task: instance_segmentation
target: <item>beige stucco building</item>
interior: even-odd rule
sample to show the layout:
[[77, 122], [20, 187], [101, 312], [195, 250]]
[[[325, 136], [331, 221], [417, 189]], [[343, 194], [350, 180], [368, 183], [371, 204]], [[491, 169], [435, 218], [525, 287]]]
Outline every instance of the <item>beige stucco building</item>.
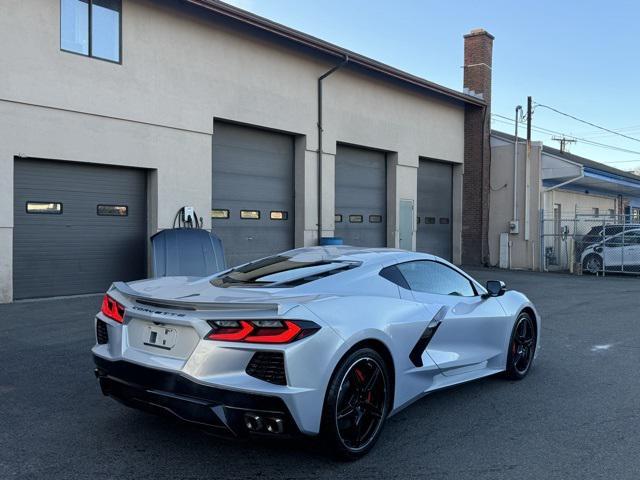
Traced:
[[[336, 188], [351, 192], [356, 186], [336, 180], [342, 167], [339, 150], [344, 146], [345, 165], [360, 152], [372, 163], [376, 154], [381, 154], [385, 211], [363, 217], [369, 231], [384, 228], [384, 246], [415, 248], [420, 229], [415, 211], [401, 226], [401, 201], [408, 208], [417, 208], [419, 167], [445, 164], [451, 183], [443, 202], [450, 205], [450, 216], [433, 222], [447, 228], [450, 260], [461, 262], [462, 181], [465, 146], [465, 111], [485, 105], [480, 97], [456, 92], [213, 0], [192, 2], [133, 0], [113, 1], [115, 11], [95, 10], [92, 21], [104, 18], [120, 37], [106, 40], [119, 43], [105, 54], [97, 50], [105, 42], [91, 24], [87, 32], [65, 32], [69, 25], [83, 22], [84, 8], [99, 8], [88, 2], [45, 0], [5, 0], [0, 5], [0, 49], [4, 73], [0, 78], [0, 300], [88, 292], [92, 287], [47, 288], [47, 284], [71, 285], [74, 272], [100, 268], [90, 263], [95, 256], [79, 238], [106, 238], [99, 230], [115, 236], [122, 223], [96, 224], [113, 213], [112, 203], [132, 221], [135, 211], [127, 189], [106, 200], [107, 211], [98, 197], [84, 215], [73, 207], [86, 196], [79, 195], [62, 202], [51, 192], [71, 191], [74, 184], [109, 197], [107, 184], [122, 173], [144, 175], [140, 194], [145, 198], [142, 218], [147, 256], [149, 235], [172, 226], [175, 214], [183, 205], [193, 206], [207, 229], [212, 228], [211, 210], [238, 223], [236, 215], [257, 215], [262, 222], [270, 219], [266, 210], [260, 213], [259, 198], [239, 213], [215, 202], [216, 153], [231, 149], [226, 138], [216, 138], [216, 132], [236, 128], [250, 140], [277, 134], [291, 144], [292, 172], [281, 177], [274, 167], [272, 183], [290, 183], [292, 204], [274, 213], [291, 227], [275, 240], [275, 246], [291, 247], [316, 244], [319, 236], [337, 235], [336, 220], [362, 220], [362, 215], [338, 204]], [[318, 225], [318, 77], [346, 59], [347, 63], [323, 80], [323, 125], [321, 179], [321, 229]], [[238, 139], [224, 165], [233, 165], [233, 152], [253, 151]], [[41, 290], [32, 286], [37, 279], [46, 277]], [[241, 254], [247, 253], [235, 242], [227, 242]], [[359, 177], [356, 165], [346, 176]], [[124, 170], [92, 169], [114, 165]], [[77, 52], [66, 51], [69, 38]], [[112, 55], [111, 62], [94, 56]], [[225, 234], [224, 224], [213, 228]], [[141, 268], [149, 274], [148, 260]], [[96, 188], [85, 186], [88, 177]]]

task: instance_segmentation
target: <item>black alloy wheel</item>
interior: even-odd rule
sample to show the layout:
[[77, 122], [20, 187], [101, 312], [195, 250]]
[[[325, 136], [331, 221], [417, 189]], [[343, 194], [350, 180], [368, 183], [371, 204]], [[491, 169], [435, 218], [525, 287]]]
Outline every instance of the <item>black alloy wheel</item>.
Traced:
[[506, 373], [508, 378], [518, 380], [524, 378], [530, 369], [533, 360], [535, 355], [536, 343], [536, 330], [531, 316], [527, 313], [523, 311], [519, 316], [514, 326], [509, 347], [509, 351], [507, 361], [507, 368]]
[[353, 460], [366, 454], [373, 446], [379, 435], [390, 408], [389, 378], [384, 360], [372, 349], [365, 348], [354, 352], [339, 366], [332, 379], [327, 394], [323, 422], [323, 434], [334, 452], [344, 459]]

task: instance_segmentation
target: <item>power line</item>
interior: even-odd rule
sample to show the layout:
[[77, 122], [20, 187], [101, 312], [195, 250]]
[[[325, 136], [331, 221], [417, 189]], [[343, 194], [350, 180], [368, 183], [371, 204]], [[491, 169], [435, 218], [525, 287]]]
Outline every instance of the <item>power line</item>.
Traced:
[[608, 162], [610, 163], [640, 163], [640, 159], [635, 159], [637, 160], [614, 160]]
[[[601, 138], [605, 138], [617, 136], [617, 135], [606, 132], [601, 131], [591, 130], [591, 131], [579, 132], [575, 133], [586, 138], [595, 138], [593, 137]], [[615, 131], [620, 132], [627, 134], [635, 134], [640, 133], [640, 127], [627, 127], [623, 129], [615, 129]]]
[[543, 104], [535, 103], [536, 107], [546, 108], [559, 114], [573, 119], [577, 121], [594, 127], [604, 131], [635, 141], [640, 143], [640, 139], [626, 135], [604, 127], [598, 125], [579, 118], [567, 113], [561, 111], [549, 106]]
[[[513, 119], [500, 114], [492, 113], [492, 116], [500, 117], [494, 120], [500, 123], [512, 125], [516, 122]], [[635, 153], [640, 154], [640, 152], [637, 152], [625, 149], [621, 149], [620, 147], [610, 146], [593, 142], [596, 147], [614, 150], [622, 150], [623, 153]], [[543, 133], [546, 135], [550, 135], [554, 134], [565, 135], [563, 133], [541, 127], [532, 126], [531, 128], [539, 133]], [[633, 160], [608, 160], [606, 164], [631, 163], [640, 163], [640, 158]], [[574, 139], [583, 141], [589, 145], [589, 141], [578, 137], [572, 136]], [[524, 124], [525, 122], [520, 121], [519, 124]]]
[[[571, 137], [586, 143], [601, 148], [613, 150], [620, 150], [624, 153], [632, 153], [640, 155], [640, 152], [630, 150], [619, 147], [592, 142], [578, 137]], [[511, 118], [500, 114], [492, 113], [492, 116], [500, 117], [494, 120], [504, 124], [514, 125], [515, 121]], [[543, 133], [546, 135], [550, 135], [554, 134], [565, 135], [564, 133], [542, 127], [533, 127], [531, 128], [539, 133]], [[605, 164], [630, 163], [640, 163], [640, 158], [633, 160], [608, 160]], [[519, 122], [520, 124], [524, 124], [524, 122]]]
[[[610, 137], [615, 135], [607, 133], [609, 132], [604, 132], [597, 130], [588, 130], [590, 131], [576, 132], [576, 134], [586, 138], [597, 137]], [[633, 125], [617, 128], [611, 129], [617, 132], [622, 132], [627, 134], [631, 134], [640, 133], [640, 125]]]
[[[531, 126], [534, 131], [548, 135], [562, 135], [582, 142], [588, 145], [604, 148], [625, 153], [640, 155], [640, 151], [633, 150], [598, 142], [584, 138], [566, 134], [566, 133], [537, 126]], [[492, 115], [507, 120], [512, 124], [516, 122], [511, 118], [503, 115], [492, 113]], [[524, 122], [518, 122], [523, 125], [524, 125]]]

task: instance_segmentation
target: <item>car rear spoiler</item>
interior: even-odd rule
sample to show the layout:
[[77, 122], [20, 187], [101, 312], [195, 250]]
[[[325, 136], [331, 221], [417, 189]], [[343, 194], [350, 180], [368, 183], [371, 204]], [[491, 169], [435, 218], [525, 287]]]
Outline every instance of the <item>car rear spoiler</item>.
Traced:
[[242, 310], [251, 311], [259, 311], [263, 312], [268, 311], [281, 315], [295, 305], [285, 305], [278, 303], [271, 303], [265, 302], [255, 303], [230, 300], [225, 302], [194, 302], [186, 300], [162, 299], [146, 296], [140, 292], [132, 288], [126, 282], [113, 282], [112, 288], [129, 297], [142, 305], [153, 306], [159, 308], [163, 308], [196, 311]]

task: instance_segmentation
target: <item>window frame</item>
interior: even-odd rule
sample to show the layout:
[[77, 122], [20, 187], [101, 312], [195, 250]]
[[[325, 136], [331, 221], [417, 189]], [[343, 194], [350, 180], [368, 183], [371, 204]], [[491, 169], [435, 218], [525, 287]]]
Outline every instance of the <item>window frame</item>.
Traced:
[[[288, 211], [282, 210], [271, 210], [269, 215], [269, 219], [273, 221], [288, 221], [289, 219], [288, 215]], [[278, 213], [282, 214], [282, 218], [274, 218], [273, 214], [278, 214]]]
[[[241, 220], [255, 220], [253, 221], [259, 220], [262, 218], [261, 214], [261, 210], [253, 209], [240, 209], [239, 214], [240, 221]], [[252, 213], [250, 212], [256, 212], [258, 217], [243, 216], [244, 213]]]
[[[383, 275], [380, 275], [384, 278], [398, 286], [412, 292], [423, 293], [433, 295], [440, 295], [448, 297], [465, 298], [475, 298], [481, 296], [483, 293], [484, 288], [464, 272], [442, 262], [434, 259], [416, 259], [400, 262], [384, 268], [394, 267], [404, 280], [408, 288], [393, 281]], [[456, 273], [469, 282], [470, 285], [474, 294], [473, 296], [458, 296], [447, 294], [442, 294], [430, 292], [424, 292], [412, 289], [410, 284], [398, 266], [410, 263], [415, 263], [417, 262], [429, 262], [437, 264], [449, 269]]]
[[92, 8], [94, 0], [86, 0], [88, 5], [88, 13], [87, 17], [88, 25], [88, 33], [87, 54], [66, 49], [62, 47], [62, 4], [63, 0], [59, 0], [59, 45], [60, 51], [88, 58], [90, 58], [114, 64], [121, 65], [123, 64], [123, 35], [122, 28], [123, 6], [124, 1], [118, 0], [120, 4], [118, 27], [118, 40], [119, 44], [118, 53], [119, 60], [117, 61], [93, 55], [92, 47], [93, 41], [92, 23], [93, 17]]
[[[25, 213], [28, 215], [63, 215], [64, 209], [63, 202], [55, 201], [26, 200], [25, 203]], [[30, 204], [60, 204], [60, 210], [56, 212], [43, 212], [45, 211], [37, 212], [30, 212], [28, 208]]]
[[[210, 216], [212, 220], [226, 220], [230, 219], [231, 214], [230, 209], [224, 209], [212, 208], [210, 212]], [[226, 214], [223, 216], [216, 216], [215, 217], [214, 212], [223, 212]]]
[[[97, 204], [96, 207], [96, 215], [100, 217], [128, 217], [129, 209], [129, 205], [121, 204]], [[100, 213], [100, 207], [124, 207], [126, 212], [124, 215], [114, 214], [110, 214]]]

